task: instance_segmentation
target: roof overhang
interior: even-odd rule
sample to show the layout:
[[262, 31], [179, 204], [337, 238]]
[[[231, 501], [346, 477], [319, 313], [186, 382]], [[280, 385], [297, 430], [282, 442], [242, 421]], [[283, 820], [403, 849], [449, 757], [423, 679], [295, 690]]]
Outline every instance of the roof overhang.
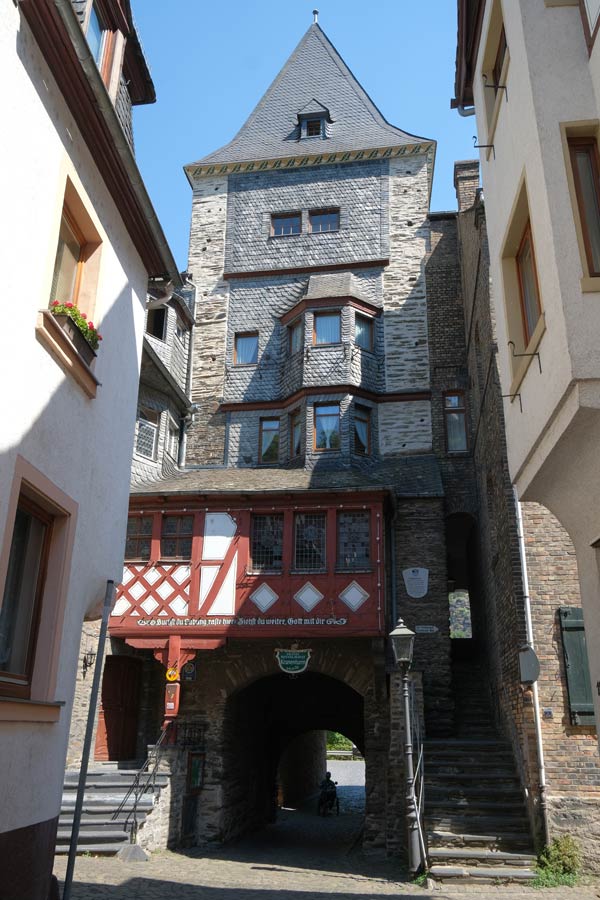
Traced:
[[480, 43], [482, 23], [486, 0], [458, 0], [457, 5], [458, 22], [457, 27], [457, 44], [455, 74], [455, 97], [451, 101], [451, 108], [462, 108], [474, 106], [473, 87], [473, 77]]

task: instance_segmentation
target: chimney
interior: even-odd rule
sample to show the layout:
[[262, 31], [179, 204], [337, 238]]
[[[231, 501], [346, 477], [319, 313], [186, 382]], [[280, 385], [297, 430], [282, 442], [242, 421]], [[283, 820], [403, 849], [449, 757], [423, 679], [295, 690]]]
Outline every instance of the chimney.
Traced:
[[475, 202], [476, 197], [476, 193], [479, 187], [479, 160], [457, 161], [454, 166], [454, 181], [457, 197], [459, 213], [472, 207]]

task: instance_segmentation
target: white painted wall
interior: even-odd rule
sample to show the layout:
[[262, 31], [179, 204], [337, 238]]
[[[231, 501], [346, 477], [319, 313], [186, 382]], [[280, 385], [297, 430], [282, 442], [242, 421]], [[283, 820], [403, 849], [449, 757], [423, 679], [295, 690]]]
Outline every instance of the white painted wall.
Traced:
[[[0, 723], [0, 783], [3, 801], [0, 807], [0, 832], [53, 818], [58, 811], [83, 616], [101, 603], [107, 578], [121, 578], [130, 467], [143, 328], [146, 272], [119, 215], [26, 24], [12, 3], [3, 3], [0, 12], [0, 81], [5, 87], [0, 96], [4, 138], [0, 155], [0, 194], [4, 203], [0, 224], [4, 317], [0, 335], [2, 422], [0, 430], [0, 544], [5, 539], [7, 506], [17, 452], [80, 505], [62, 641], [55, 699], [66, 702], [58, 724]], [[95, 400], [89, 399], [35, 338], [37, 312], [48, 305], [65, 184], [67, 174], [92, 213], [103, 240], [95, 319], [103, 337], [94, 371], [101, 383]]]

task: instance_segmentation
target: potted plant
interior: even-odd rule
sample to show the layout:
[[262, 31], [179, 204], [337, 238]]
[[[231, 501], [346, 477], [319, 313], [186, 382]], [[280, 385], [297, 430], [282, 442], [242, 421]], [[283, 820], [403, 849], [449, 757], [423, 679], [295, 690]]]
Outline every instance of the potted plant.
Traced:
[[81, 312], [74, 303], [55, 300], [50, 304], [50, 310], [68, 336], [82, 358], [89, 365], [96, 356], [96, 351], [102, 338], [93, 323], [87, 319], [86, 314]]

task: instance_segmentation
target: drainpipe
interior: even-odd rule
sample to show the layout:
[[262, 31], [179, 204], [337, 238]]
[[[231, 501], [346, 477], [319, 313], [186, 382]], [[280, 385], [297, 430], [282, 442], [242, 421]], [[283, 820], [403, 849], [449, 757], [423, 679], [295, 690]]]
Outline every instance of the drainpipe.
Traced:
[[470, 117], [475, 115], [475, 108], [473, 107], [467, 109], [463, 106], [459, 104], [455, 108], [458, 113], [461, 117]]
[[[546, 777], [539, 700], [537, 680], [532, 685], [534, 718], [539, 771], [539, 779], [540, 789], [539, 794], [544, 843], [548, 844], [550, 839], [547, 808]], [[532, 649], [534, 648], [530, 598], [522, 515], [521, 507], [516, 490], [513, 486], [513, 491], [517, 524], [517, 528], [521, 566], [526, 625], [527, 645]]]

